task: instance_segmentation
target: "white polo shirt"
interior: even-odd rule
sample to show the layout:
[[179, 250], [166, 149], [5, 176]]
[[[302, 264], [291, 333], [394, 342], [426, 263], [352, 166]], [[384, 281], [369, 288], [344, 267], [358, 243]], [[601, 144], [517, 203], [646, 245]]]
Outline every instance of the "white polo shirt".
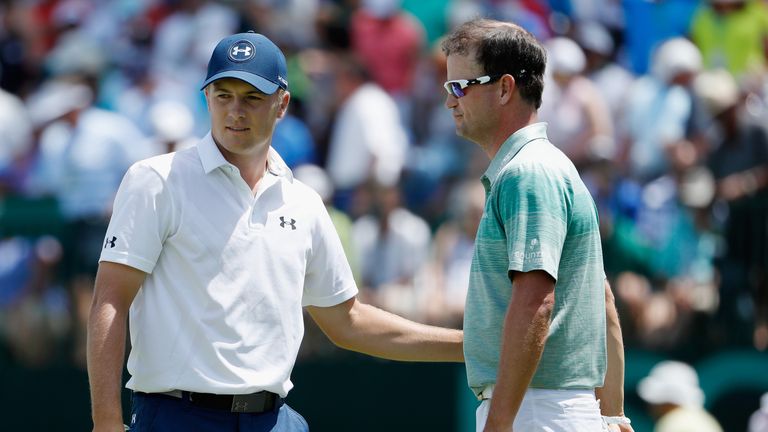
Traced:
[[356, 296], [357, 290], [337, 233], [318, 194], [294, 178], [276, 151], [270, 150], [268, 168], [255, 197], [235, 167], [225, 160], [209, 134], [196, 147], [147, 159], [133, 165], [124, 177], [114, 203], [114, 211], [105, 240], [101, 260], [124, 264], [149, 273], [130, 308], [131, 351], [127, 364], [131, 377], [126, 387], [143, 392], [179, 390], [224, 394], [243, 394], [266, 390], [285, 396], [292, 387], [290, 376], [303, 335], [302, 305], [333, 306]]

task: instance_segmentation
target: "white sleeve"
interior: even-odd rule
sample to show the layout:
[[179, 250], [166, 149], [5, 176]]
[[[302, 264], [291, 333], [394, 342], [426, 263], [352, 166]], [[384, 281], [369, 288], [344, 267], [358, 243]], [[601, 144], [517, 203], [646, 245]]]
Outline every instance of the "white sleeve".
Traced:
[[113, 212], [103, 245], [100, 261], [108, 261], [127, 265], [148, 273], [152, 272], [162, 249], [164, 241], [170, 234], [173, 223], [173, 202], [165, 181], [154, 169], [140, 162], [132, 166], [124, 176], [114, 201]]
[[337, 232], [322, 202], [318, 199], [318, 215], [312, 236], [312, 250], [308, 261], [304, 284], [302, 306], [311, 306], [329, 307], [339, 304], [357, 295], [358, 290], [352, 275], [351, 268], [345, 255]]

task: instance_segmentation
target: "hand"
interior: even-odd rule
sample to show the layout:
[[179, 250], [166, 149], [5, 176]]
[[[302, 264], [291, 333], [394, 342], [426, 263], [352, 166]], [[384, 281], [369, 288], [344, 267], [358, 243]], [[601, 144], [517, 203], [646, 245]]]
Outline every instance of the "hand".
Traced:
[[613, 425], [608, 425], [608, 431], [611, 432], [634, 432], [633, 428], [628, 424], [620, 424], [622, 425], [615, 424], [611, 424]]

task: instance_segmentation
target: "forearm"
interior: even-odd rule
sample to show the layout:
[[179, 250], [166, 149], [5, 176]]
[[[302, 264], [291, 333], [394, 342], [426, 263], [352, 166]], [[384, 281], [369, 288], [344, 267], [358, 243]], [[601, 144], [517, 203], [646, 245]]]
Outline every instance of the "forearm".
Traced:
[[485, 431], [510, 431], [526, 391], [534, 375], [541, 357], [548, 334], [551, 314], [551, 305], [544, 304], [534, 310], [517, 308], [513, 303], [508, 311], [505, 318], [500, 361], [496, 381]]
[[414, 322], [370, 305], [359, 303], [352, 313], [352, 323], [345, 348], [355, 351], [386, 359], [405, 361], [460, 362], [464, 362], [463, 353], [463, 331], [430, 326]]
[[354, 301], [346, 312], [339, 315], [344, 322], [332, 322], [323, 320], [315, 308], [310, 310], [318, 323], [335, 344], [343, 348], [381, 358], [403, 361], [457, 362], [463, 362], [463, 331], [430, 326], [414, 322], [370, 305]]
[[121, 381], [125, 348], [126, 326], [126, 318], [124, 314], [118, 313], [112, 305], [101, 303], [92, 305], [88, 328], [87, 358], [92, 408], [92, 416], [95, 428], [112, 425], [123, 424], [121, 404]]
[[624, 350], [622, 334], [619, 319], [611, 289], [606, 282], [606, 307], [607, 367], [604, 387], [596, 389], [596, 396], [600, 401], [601, 411], [604, 416], [624, 416], [623, 406], [624, 402]]

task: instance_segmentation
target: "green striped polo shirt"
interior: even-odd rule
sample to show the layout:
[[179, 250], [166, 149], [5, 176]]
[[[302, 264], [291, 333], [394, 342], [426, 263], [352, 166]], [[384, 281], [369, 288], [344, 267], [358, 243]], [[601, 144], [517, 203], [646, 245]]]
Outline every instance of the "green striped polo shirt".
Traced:
[[495, 384], [499, 362], [504, 318], [513, 289], [507, 272], [545, 271], [555, 279], [555, 303], [548, 336], [541, 360], [530, 387], [547, 389], [590, 389], [602, 386], [606, 369], [604, 275], [597, 210], [589, 193], [570, 160], [548, 141], [545, 123], [535, 123], [517, 131], [504, 142], [482, 178], [486, 191], [486, 203], [476, 238], [464, 319], [465, 342], [464, 347], [469, 386], [478, 394], [486, 385]]

